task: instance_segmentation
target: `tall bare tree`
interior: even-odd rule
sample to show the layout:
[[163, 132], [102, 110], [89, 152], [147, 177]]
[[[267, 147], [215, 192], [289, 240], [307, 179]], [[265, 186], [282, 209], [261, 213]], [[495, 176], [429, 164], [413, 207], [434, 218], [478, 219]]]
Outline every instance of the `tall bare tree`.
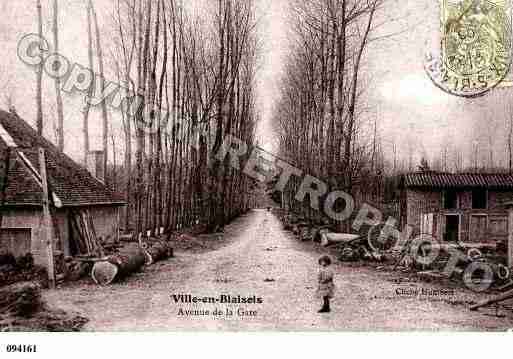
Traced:
[[[93, 19], [95, 27], [96, 43], [97, 57], [98, 57], [100, 81], [103, 81], [103, 86], [107, 86], [107, 82], [105, 76], [103, 54], [99, 24], [98, 19], [92, 0], [89, 0], [90, 10]], [[102, 121], [102, 141], [104, 154], [103, 161], [103, 171], [106, 182], [108, 177], [107, 174], [108, 152], [108, 131], [109, 125], [107, 105], [106, 100], [101, 101]]]
[[[61, 91], [61, 84], [60, 77], [56, 76], [55, 79], [56, 101], [57, 119], [58, 143], [58, 147], [62, 152], [64, 149], [64, 122], [63, 103]], [[53, 26], [54, 48], [54, 53], [59, 53], [59, 4], [58, 0], [53, 0]]]
[[[84, 147], [84, 163], [86, 167], [88, 164], [88, 158], [90, 150], [89, 125], [90, 104], [88, 100], [93, 96], [94, 86], [91, 84], [88, 90], [88, 99], [86, 99], [83, 112], [83, 125]], [[87, 21], [88, 43], [88, 55], [89, 69], [94, 71], [93, 50], [92, 21], [91, 2], [89, 2], [86, 8], [87, 14]]]
[[256, 66], [256, 37], [253, 1], [220, 0], [206, 7], [213, 14], [206, 21], [190, 15], [179, 0], [138, 1], [134, 0], [118, 0], [116, 19], [117, 32], [114, 59], [116, 73], [143, 98], [143, 104], [133, 116], [129, 111], [123, 113], [125, 134], [125, 154], [130, 154], [130, 121], [135, 129], [135, 171], [132, 175], [130, 157], [125, 157], [125, 171], [128, 177], [127, 183], [136, 182], [135, 191], [127, 185], [127, 196], [135, 210], [130, 218], [126, 217], [127, 227], [132, 224], [138, 234], [158, 235], [163, 227], [167, 232], [199, 224], [212, 231], [246, 210], [251, 203], [251, 181], [242, 178], [231, 169], [228, 161], [220, 162], [213, 156], [220, 147], [226, 135], [232, 134], [247, 142], [249, 146], [253, 145], [256, 114], [254, 89]]
[[[378, 38], [371, 37], [382, 20], [376, 21], [377, 13], [382, 7], [384, 0], [313, 0], [299, 1], [292, 2], [293, 45], [283, 81], [282, 92], [274, 117], [280, 140], [280, 154], [292, 163], [327, 183], [331, 190], [342, 189], [356, 197], [369, 193], [376, 197], [383, 192], [374, 183], [382, 180], [384, 161], [378, 136], [372, 136], [372, 127], [367, 134], [374, 139], [370, 144], [362, 138], [362, 114], [365, 109], [361, 100], [365, 79], [364, 58], [371, 42]], [[316, 217], [307, 202], [299, 203], [294, 199], [300, 184], [299, 179], [292, 179], [283, 199], [293, 211], [298, 211], [309, 217]], [[352, 187], [356, 178], [360, 183], [359, 193]], [[372, 183], [367, 183], [369, 178], [373, 179]]]
[[[38, 135], [43, 136], [43, 115], [42, 92], [43, 60], [41, 57], [41, 63], [38, 67], [36, 71], [37, 80], [36, 89], [36, 96], [37, 118], [37, 131]], [[38, 33], [41, 39], [43, 36], [43, 21], [41, 0], [37, 0], [37, 5], [36, 3], [37, 8], [38, 28]]]

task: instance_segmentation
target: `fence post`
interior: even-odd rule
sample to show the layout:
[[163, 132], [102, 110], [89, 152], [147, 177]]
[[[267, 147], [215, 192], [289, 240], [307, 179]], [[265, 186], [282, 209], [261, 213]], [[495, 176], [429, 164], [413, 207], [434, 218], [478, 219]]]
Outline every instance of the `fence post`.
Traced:
[[39, 159], [41, 180], [43, 189], [43, 228], [44, 226], [43, 235], [43, 243], [46, 247], [47, 261], [47, 268], [49, 283], [49, 288], [54, 289], [56, 285], [55, 280], [54, 255], [53, 248], [53, 243], [52, 224], [49, 206], [49, 200], [48, 185], [46, 167], [45, 152], [43, 148], [39, 148]]

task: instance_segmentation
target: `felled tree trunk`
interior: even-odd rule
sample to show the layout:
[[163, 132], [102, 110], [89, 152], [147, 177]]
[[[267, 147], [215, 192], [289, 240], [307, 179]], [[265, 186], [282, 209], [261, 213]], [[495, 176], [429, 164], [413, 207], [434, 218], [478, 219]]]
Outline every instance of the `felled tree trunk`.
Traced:
[[94, 264], [91, 274], [93, 280], [100, 285], [108, 285], [115, 281], [123, 278], [137, 271], [145, 264], [146, 259], [143, 252], [134, 252], [136, 253], [120, 254], [116, 254], [109, 257], [104, 261], [98, 262]]
[[513, 298], [513, 290], [508, 290], [510, 291], [505, 292], [490, 299], [486, 300], [483, 301], [471, 306], [470, 310], [474, 311], [482, 307], [502, 302], [503, 301]]
[[0, 310], [1, 316], [29, 317], [38, 311], [42, 307], [41, 294], [41, 288], [36, 282], [22, 282], [0, 288]]
[[340, 243], [350, 244], [361, 238], [359, 235], [343, 233], [326, 232], [322, 232], [324, 233], [321, 233], [321, 244], [326, 247], [327, 246], [335, 244]]
[[146, 265], [150, 265], [160, 260], [164, 260], [173, 256], [173, 248], [168, 243], [164, 242], [156, 242], [144, 252], [146, 259]]

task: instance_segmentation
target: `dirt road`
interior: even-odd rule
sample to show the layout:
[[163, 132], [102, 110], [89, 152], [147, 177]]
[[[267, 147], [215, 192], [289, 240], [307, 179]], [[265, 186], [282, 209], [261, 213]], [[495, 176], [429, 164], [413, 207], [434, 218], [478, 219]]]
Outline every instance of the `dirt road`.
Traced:
[[[493, 311], [469, 312], [465, 303], [473, 294], [459, 289], [452, 295], [433, 294], [433, 290], [442, 288], [432, 283], [397, 284], [390, 280], [390, 275], [366, 268], [353, 268], [342, 265], [335, 265], [337, 293], [333, 303], [333, 313], [318, 314], [319, 300], [314, 297], [319, 249], [309, 243], [301, 243], [282, 230], [278, 219], [271, 213], [264, 210], [254, 210], [225, 228], [225, 235], [229, 241], [227, 245], [216, 250], [203, 253], [177, 252], [175, 258], [155, 265], [121, 283], [102, 288], [90, 283], [81, 283], [45, 293], [49, 302], [63, 308], [78, 311], [91, 319], [85, 330], [97, 331], [135, 330], [139, 331], [172, 330], [420, 330], [502, 330], [513, 327], [511, 315], [501, 319], [492, 315]], [[262, 304], [176, 303], [172, 294], [188, 294], [198, 297], [215, 297], [225, 295], [262, 298]], [[211, 315], [217, 307], [224, 315]], [[233, 312], [231, 316], [226, 315], [227, 310]]]

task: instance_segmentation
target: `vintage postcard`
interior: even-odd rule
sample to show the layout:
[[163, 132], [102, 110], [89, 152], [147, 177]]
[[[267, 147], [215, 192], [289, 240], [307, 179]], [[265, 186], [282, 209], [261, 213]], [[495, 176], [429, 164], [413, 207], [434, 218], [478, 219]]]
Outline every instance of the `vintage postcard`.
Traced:
[[[0, 1], [0, 33], [0, 332], [274, 332], [509, 331], [513, 326], [513, 130], [512, 5], [511, 0], [47, 0]], [[1, 346], [0, 353], [35, 353], [39, 348], [26, 341]]]

